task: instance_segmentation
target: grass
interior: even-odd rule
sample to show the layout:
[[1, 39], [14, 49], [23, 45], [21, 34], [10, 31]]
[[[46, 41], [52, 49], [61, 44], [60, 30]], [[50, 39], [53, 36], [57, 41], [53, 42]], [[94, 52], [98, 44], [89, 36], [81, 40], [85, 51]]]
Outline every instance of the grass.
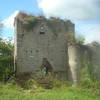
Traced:
[[0, 100], [100, 100], [100, 94], [95, 94], [88, 91], [90, 90], [85, 90], [85, 91], [78, 88], [72, 87], [68, 87], [64, 86], [60, 88], [49, 89], [45, 90], [47, 89], [40, 89], [39, 87], [38, 91], [34, 92], [34, 90], [32, 91], [27, 90], [23, 90], [23, 89], [17, 86], [9, 84], [5, 84], [5, 85], [1, 83], [0, 86]]

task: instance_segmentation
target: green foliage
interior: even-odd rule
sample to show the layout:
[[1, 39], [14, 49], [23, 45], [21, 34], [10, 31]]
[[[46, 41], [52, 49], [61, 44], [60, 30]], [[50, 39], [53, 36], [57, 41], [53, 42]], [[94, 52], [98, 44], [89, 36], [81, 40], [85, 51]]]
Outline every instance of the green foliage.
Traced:
[[94, 82], [91, 80], [89, 68], [90, 67], [86, 66], [82, 68], [81, 71], [80, 84], [81, 87], [86, 88], [90, 88], [94, 87]]
[[95, 75], [91, 75], [93, 74], [89, 71], [91, 71], [89, 67], [90, 66], [85, 66], [85, 67], [81, 69], [81, 73], [80, 77], [81, 75], [80, 80], [80, 86], [83, 88], [96, 89], [100, 89], [100, 81], [95, 80], [97, 79], [94, 80], [93, 76]]
[[100, 100], [100, 95], [99, 95], [92, 93], [88, 92], [88, 90], [84, 91], [81, 90], [80, 92], [78, 89], [70, 87], [64, 87], [55, 89], [40, 91], [36, 91], [36, 92], [28, 90], [24, 90], [16, 86], [14, 86], [10, 84], [5, 84], [7, 85], [1, 84], [0, 85], [0, 100], [85, 100], [83, 99], [90, 100]]
[[95, 84], [91, 79], [87, 77], [88, 78], [83, 78], [85, 79], [81, 80], [80, 85], [84, 88], [94, 88]]
[[17, 82], [16, 83], [22, 88], [26, 90], [30, 89], [33, 90], [39, 87], [39, 86], [36, 80], [32, 79], [28, 79], [30, 80], [17, 80]]
[[13, 45], [10, 43], [6, 43], [1, 40], [3, 39], [0, 39], [0, 81], [7, 81], [11, 76], [14, 71], [14, 66], [13, 61], [14, 63], [13, 58]]
[[84, 36], [82, 35], [76, 35], [76, 43], [81, 44], [79, 45], [83, 45], [85, 40]]
[[33, 28], [37, 23], [37, 21], [40, 19], [38, 17], [30, 16], [24, 19], [24, 25], [26, 29], [27, 27], [27, 30], [29, 30]]
[[24, 89], [32, 89], [33, 90], [37, 88], [38, 87], [39, 88], [48, 89], [59, 88], [64, 86], [68, 86], [70, 85], [66, 82], [68, 81], [59, 80], [53, 76], [49, 74], [50, 75], [44, 76], [45, 75], [38, 73], [40, 74], [35, 74], [34, 76], [27, 80], [18, 80], [17, 82], [20, 86], [21, 87]]

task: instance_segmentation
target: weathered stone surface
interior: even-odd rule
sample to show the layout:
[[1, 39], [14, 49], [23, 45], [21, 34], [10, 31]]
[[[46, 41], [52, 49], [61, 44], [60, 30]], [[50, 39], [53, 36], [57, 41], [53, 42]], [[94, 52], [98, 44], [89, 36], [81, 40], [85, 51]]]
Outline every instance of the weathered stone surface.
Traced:
[[[23, 77], [23, 75], [28, 75], [34, 73], [41, 71], [41, 66], [43, 62], [43, 59], [46, 58], [49, 63], [50, 66], [52, 66], [52, 71], [55, 75], [57, 77], [61, 79], [68, 80], [70, 80], [72, 84], [76, 84], [75, 85], [79, 82], [80, 70], [80, 68], [84, 67], [88, 65], [93, 73], [94, 73], [94, 77], [98, 78], [100, 80], [100, 55], [100, 44], [95, 44], [95, 43], [87, 45], [80, 45], [75, 43], [75, 25], [70, 21], [69, 20], [65, 21], [60, 19], [54, 18], [47, 19], [43, 17], [35, 17], [21, 12], [16, 16], [14, 25], [15, 27], [15, 49], [14, 53], [15, 63], [15, 67], [16, 75], [19, 77]], [[31, 24], [31, 28], [28, 27], [30, 26], [27, 26]], [[27, 19], [28, 21], [28, 22], [26, 21]]]
[[92, 43], [87, 45], [88, 47], [91, 51], [91, 59], [90, 64], [92, 65], [91, 68], [91, 69], [93, 76], [96, 80], [100, 80], [100, 44], [96, 42], [94, 42]]
[[59, 72], [63, 74], [64, 72], [64, 75], [61, 75], [63, 79], [64, 76], [66, 80], [67, 78], [67, 72], [68, 60], [67, 41], [68, 39], [73, 40], [74, 38], [74, 24], [69, 21], [65, 21], [58, 19], [49, 19], [39, 18], [39, 20], [35, 26], [30, 30], [28, 31], [24, 28], [23, 27], [23, 22], [24, 20], [28, 15], [21, 13], [20, 13], [16, 16], [15, 21], [15, 31], [16, 35], [15, 44], [15, 62], [16, 74], [18, 75], [22, 73], [32, 73], [40, 71], [40, 68], [42, 64], [43, 58], [46, 58], [49, 62], [53, 68], [53, 72]]
[[81, 65], [80, 56], [80, 47], [76, 44], [72, 44], [70, 45], [69, 43], [68, 49], [69, 63], [69, 80], [72, 81], [72, 84], [77, 85], [79, 80], [79, 75], [80, 77], [79, 73], [80, 75], [80, 69]]

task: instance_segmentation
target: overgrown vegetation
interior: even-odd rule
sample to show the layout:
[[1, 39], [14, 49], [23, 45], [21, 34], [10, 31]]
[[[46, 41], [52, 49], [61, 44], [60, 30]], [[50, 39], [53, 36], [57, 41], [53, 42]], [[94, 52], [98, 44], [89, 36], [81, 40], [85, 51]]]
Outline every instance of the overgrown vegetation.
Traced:
[[66, 81], [59, 80], [54, 76], [50, 75], [46, 75], [46, 77], [43, 73], [42, 75], [42, 72], [38, 72], [40, 73], [34, 74], [33, 77], [32, 75], [30, 79], [14, 79], [16, 80], [12, 82], [19, 84], [20, 87], [27, 90], [28, 89], [34, 90], [34, 88], [39, 87], [37, 88], [41, 87], [40, 88], [48, 89], [59, 88], [63, 86], [69, 86], [68, 82]]
[[[3, 81], [3, 83], [0, 83], [0, 100], [68, 100], [85, 100], [83, 99], [90, 100], [100, 100], [100, 82], [92, 80], [89, 72], [88, 67], [84, 67], [81, 71], [81, 79], [80, 83], [78, 87], [71, 87], [66, 81], [58, 80], [52, 76], [51, 75], [45, 76], [44, 76], [40, 73], [37, 74], [39, 75], [34, 76], [30, 79], [26, 81], [27, 80], [19, 80], [14, 77], [10, 80], [8, 79], [13, 76], [14, 72], [13, 55], [13, 46], [10, 42], [6, 42], [1, 39], [0, 40], [0, 81]], [[37, 23], [38, 19], [34, 19], [37, 17], [27, 17], [29, 18], [25, 19], [25, 23], [27, 27], [28, 28], [30, 29], [31, 28]], [[80, 37], [77, 39], [77, 43], [81, 44], [80, 45], [84, 44], [84, 39]]]
[[35, 25], [36, 27], [36, 23], [37, 25], [40, 20], [41, 22], [41, 18], [43, 20], [44, 19], [45, 20], [46, 19], [44, 15], [40, 14], [40, 16], [39, 14], [37, 18], [37, 16], [29, 15], [23, 19], [24, 28], [29, 31], [33, 29], [34, 27]]
[[97, 80], [92, 77], [94, 77], [93, 73], [90, 72], [90, 70], [89, 66], [86, 66], [82, 68], [80, 72], [81, 72], [81, 73], [80, 77], [81, 75], [80, 80], [80, 85], [82, 88], [93, 89], [100, 89], [100, 81]]
[[77, 33], [76, 38], [76, 43], [80, 45], [83, 45], [85, 40], [84, 36], [82, 35], [78, 35]]
[[100, 100], [100, 96], [97, 92], [87, 89], [78, 88], [74, 87], [69, 87], [65, 86], [58, 88], [49, 89], [45, 89], [38, 87], [33, 86], [35, 87], [31, 90], [25, 90], [16, 85], [12, 85], [11, 83], [7, 84], [0, 84], [0, 100], [85, 100], [83, 99], [90, 100]]
[[14, 71], [14, 64], [13, 61], [14, 63], [13, 58], [13, 45], [9, 42], [11, 41], [7, 42], [6, 42], [1, 39], [0, 40], [0, 81], [6, 81], [13, 75]]
[[38, 17], [30, 16], [28, 18], [27, 16], [24, 20], [24, 27], [28, 29], [26, 30], [29, 30], [33, 28], [37, 23], [37, 21], [40, 19]]

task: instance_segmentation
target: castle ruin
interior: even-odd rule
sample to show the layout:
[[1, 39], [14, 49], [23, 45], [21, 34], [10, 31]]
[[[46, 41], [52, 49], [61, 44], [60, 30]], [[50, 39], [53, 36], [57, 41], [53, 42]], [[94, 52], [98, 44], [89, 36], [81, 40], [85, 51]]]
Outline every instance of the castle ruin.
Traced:
[[[23, 75], [33, 74], [38, 72], [41, 71], [41, 66], [46, 66], [46, 64], [48, 64], [47, 71], [46, 73], [50, 71], [51, 71], [61, 79], [68, 80], [70, 80], [72, 84], [77, 84], [79, 80], [80, 68], [85, 65], [83, 64], [88, 64], [93, 66], [97, 63], [97, 70], [94, 68], [96, 70], [96, 74], [97, 72], [100, 68], [99, 61], [94, 61], [94, 59], [93, 57], [97, 58], [98, 54], [96, 54], [92, 52], [93, 51], [94, 51], [93, 47], [89, 46], [81, 47], [77, 44], [75, 42], [75, 26], [70, 20], [66, 20], [66, 21], [56, 18], [51, 18], [47, 19], [43, 17], [36, 17], [20, 12], [15, 18], [15, 24], [14, 22], [15, 32], [15, 49], [14, 56], [16, 76], [19, 77], [23, 77]], [[91, 52], [89, 50], [91, 49]], [[91, 55], [92, 53], [94, 54], [92, 55]], [[92, 63], [93, 61], [94, 65]]]

